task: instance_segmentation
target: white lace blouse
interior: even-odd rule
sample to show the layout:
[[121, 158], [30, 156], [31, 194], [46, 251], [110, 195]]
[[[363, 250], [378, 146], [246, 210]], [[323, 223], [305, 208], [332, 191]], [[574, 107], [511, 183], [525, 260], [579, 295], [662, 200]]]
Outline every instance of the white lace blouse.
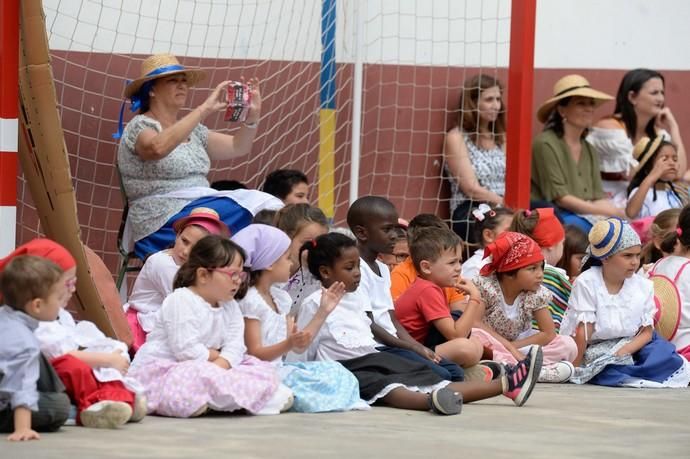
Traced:
[[233, 366], [239, 365], [246, 353], [244, 342], [244, 324], [242, 315], [236, 301], [222, 302], [219, 307], [214, 307], [188, 288], [178, 288], [166, 298], [156, 317], [155, 325], [146, 342], [138, 351], [132, 364], [136, 366], [152, 360], [178, 361], [197, 360], [209, 360], [209, 348], [220, 350], [220, 356], [224, 358]]
[[[57, 321], [41, 321], [34, 333], [39, 342], [41, 350], [45, 357], [51, 360], [77, 350], [93, 352], [111, 353], [119, 350], [125, 358], [129, 360], [126, 344], [106, 336], [98, 329], [94, 323], [87, 321], [76, 322], [68, 311], [61, 309]], [[102, 367], [92, 369], [97, 380], [103, 382], [124, 380], [122, 374], [115, 368]]]
[[151, 331], [155, 323], [155, 314], [160, 308], [164, 300], [173, 290], [173, 282], [179, 268], [169, 250], [163, 250], [148, 257], [136, 279], [129, 301], [124, 305], [125, 311], [130, 307], [137, 311], [137, 317], [142, 328], [147, 333]]
[[[286, 317], [290, 310], [292, 300], [289, 294], [285, 291], [277, 287], [271, 287], [270, 292], [274, 302], [278, 308], [278, 312], [274, 311], [271, 307], [261, 296], [255, 287], [250, 287], [246, 295], [238, 304], [244, 318], [255, 319], [260, 322], [261, 330], [261, 338], [263, 346], [270, 346], [285, 340], [287, 336]], [[279, 363], [283, 358], [274, 359], [274, 363]]]
[[593, 267], [579, 275], [573, 287], [568, 307], [560, 328], [560, 335], [574, 335], [578, 325], [582, 323], [594, 323], [594, 331], [590, 339], [596, 341], [635, 336], [641, 327], [652, 325], [655, 313], [654, 295], [652, 282], [639, 274], [635, 274], [630, 278], [626, 279], [620, 291], [616, 294], [609, 294], [602, 275], [601, 267]]
[[[338, 305], [328, 317], [305, 353], [300, 355], [292, 353], [288, 355], [288, 360], [339, 360], [355, 358], [375, 352], [377, 344], [371, 331], [371, 322], [365, 312], [366, 299], [360, 291], [345, 294]], [[303, 329], [311, 320], [320, 306], [322, 291], [318, 290], [303, 301], [298, 321], [298, 328]]]

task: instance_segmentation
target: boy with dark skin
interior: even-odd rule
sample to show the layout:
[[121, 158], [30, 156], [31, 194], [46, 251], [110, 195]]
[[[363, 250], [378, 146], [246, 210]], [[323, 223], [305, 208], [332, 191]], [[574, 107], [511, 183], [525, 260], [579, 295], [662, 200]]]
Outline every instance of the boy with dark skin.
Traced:
[[[373, 311], [367, 312], [372, 324], [371, 329], [376, 340], [386, 346], [383, 350], [397, 354], [403, 357], [425, 363], [441, 376], [450, 380], [459, 380], [463, 377], [461, 368], [449, 360], [443, 359], [430, 349], [416, 341], [399, 322], [395, 316], [392, 298], [390, 294], [390, 281], [382, 293], [380, 288], [373, 292], [371, 286], [367, 285], [365, 272], [367, 266], [382, 282], [382, 277], [387, 274], [387, 267], [377, 260], [378, 253], [391, 253], [397, 240], [398, 214], [393, 204], [385, 198], [376, 196], [365, 196], [352, 203], [347, 215], [348, 225], [356, 237], [361, 259], [366, 266], [362, 266], [362, 282], [359, 287], [367, 289], [366, 296], [372, 300]], [[377, 307], [374, 298], [388, 295]]]

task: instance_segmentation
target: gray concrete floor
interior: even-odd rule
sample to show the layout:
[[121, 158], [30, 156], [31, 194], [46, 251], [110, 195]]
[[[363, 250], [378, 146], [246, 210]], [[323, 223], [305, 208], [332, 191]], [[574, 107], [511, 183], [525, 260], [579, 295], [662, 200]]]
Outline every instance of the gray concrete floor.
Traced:
[[367, 412], [316, 414], [288, 414], [265, 417], [235, 415], [206, 417], [188, 420], [148, 417], [140, 424], [132, 424], [115, 431], [65, 427], [59, 433], [43, 434], [41, 440], [19, 444], [0, 440], [0, 458], [190, 458], [194, 457], [275, 458], [345, 457], [358, 459], [371, 457], [464, 458], [477, 457], [494, 458], [635, 457], [690, 458], [690, 389], [663, 390], [619, 389], [585, 386], [540, 384], [524, 407], [518, 408], [503, 397], [464, 406], [461, 416], [441, 417], [425, 413], [377, 407]]

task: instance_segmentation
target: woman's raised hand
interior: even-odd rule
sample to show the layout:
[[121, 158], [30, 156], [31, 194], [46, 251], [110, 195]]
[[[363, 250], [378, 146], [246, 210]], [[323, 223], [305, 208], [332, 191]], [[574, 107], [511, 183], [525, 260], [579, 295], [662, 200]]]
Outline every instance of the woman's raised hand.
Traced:
[[226, 80], [219, 84], [215, 88], [204, 102], [200, 105], [204, 117], [215, 111], [225, 110], [228, 106], [227, 91], [227, 87], [234, 81], [230, 80]]
[[[245, 122], [249, 124], [257, 123], [261, 116], [261, 110], [262, 102], [260, 90], [260, 82], [258, 78], [254, 77], [249, 79], [247, 83], [251, 88], [251, 100], [247, 117]], [[244, 77], [241, 77], [243, 84], [245, 81]]]

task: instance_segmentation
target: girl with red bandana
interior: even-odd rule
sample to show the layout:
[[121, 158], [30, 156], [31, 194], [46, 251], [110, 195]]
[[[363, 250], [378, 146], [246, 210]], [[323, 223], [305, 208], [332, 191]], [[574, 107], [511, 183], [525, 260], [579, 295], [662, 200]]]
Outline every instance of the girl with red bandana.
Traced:
[[[475, 278], [476, 286], [470, 285], [468, 292], [472, 298], [480, 297], [486, 304], [485, 314], [478, 328], [473, 329], [472, 334], [480, 339], [484, 345], [493, 351], [493, 360], [512, 365], [524, 358], [526, 351], [532, 346], [542, 346], [545, 367], [540, 374], [540, 382], [566, 382], [572, 374], [572, 360], [577, 356], [577, 348], [572, 338], [557, 335], [548, 307], [552, 294], [542, 285], [544, 278], [544, 256], [540, 247], [534, 240], [520, 233], [504, 232], [492, 243], [486, 247], [484, 255], [489, 261], [480, 271], [480, 276]], [[539, 329], [532, 329], [532, 320], [537, 322]]]

